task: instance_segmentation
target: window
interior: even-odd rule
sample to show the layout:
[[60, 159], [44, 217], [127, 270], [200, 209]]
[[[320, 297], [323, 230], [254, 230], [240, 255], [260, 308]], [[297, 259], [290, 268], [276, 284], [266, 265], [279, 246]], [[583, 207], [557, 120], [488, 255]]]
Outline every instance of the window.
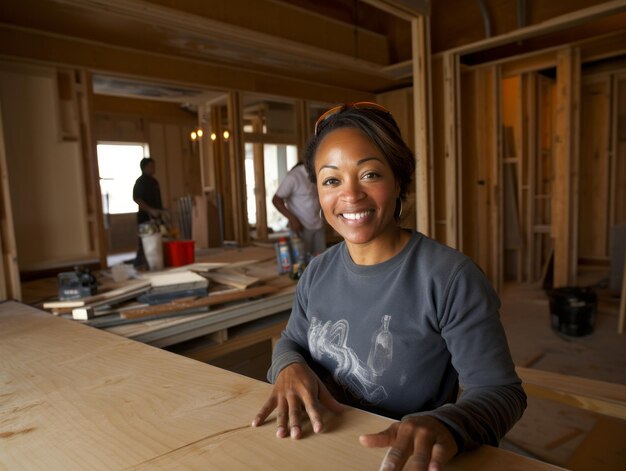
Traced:
[[138, 208], [132, 194], [135, 181], [141, 175], [140, 162], [143, 158], [148, 156], [148, 145], [143, 143], [102, 143], [97, 145], [97, 152], [99, 173], [103, 204], [105, 214], [120, 214], [137, 212]]

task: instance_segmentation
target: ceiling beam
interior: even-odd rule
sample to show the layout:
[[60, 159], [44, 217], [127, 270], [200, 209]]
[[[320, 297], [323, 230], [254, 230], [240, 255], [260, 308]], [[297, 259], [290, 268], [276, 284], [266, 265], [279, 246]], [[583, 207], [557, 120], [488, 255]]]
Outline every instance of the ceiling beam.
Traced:
[[125, 18], [165, 28], [187, 34], [193, 34], [222, 41], [248, 49], [258, 50], [261, 58], [269, 51], [301, 60], [305, 59], [314, 64], [322, 64], [326, 66], [385, 77], [381, 64], [376, 63], [333, 51], [226, 23], [202, 16], [140, 0], [63, 0], [64, 4], [89, 11], [96, 15], [106, 12], [119, 15]]
[[0, 24], [0, 57], [38, 63], [85, 68], [95, 73], [114, 73], [123, 77], [140, 78], [149, 78], [153, 81], [159, 81], [209, 89], [246, 91], [328, 102], [361, 101], [372, 101], [375, 95], [367, 92], [261, 72], [254, 72], [238, 67], [220, 65], [199, 60], [176, 57], [168, 55], [131, 49], [34, 30]]
[[409, 21], [415, 17], [430, 15], [430, 0], [361, 0], [361, 1], [393, 15], [399, 18]]

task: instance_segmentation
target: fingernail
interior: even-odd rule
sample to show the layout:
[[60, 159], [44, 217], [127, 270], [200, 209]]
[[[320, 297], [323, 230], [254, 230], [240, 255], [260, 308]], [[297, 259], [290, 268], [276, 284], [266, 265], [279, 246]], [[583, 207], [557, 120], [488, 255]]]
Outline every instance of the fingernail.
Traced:
[[322, 430], [322, 424], [319, 422], [315, 422], [313, 426], [313, 429], [315, 433], [320, 433]]
[[277, 430], [276, 435], [278, 438], [282, 438], [285, 434], [285, 428], [283, 427], [278, 427]]
[[390, 462], [383, 462], [381, 466], [379, 471], [391, 471], [395, 470], [396, 467], [394, 463]]
[[254, 419], [251, 424], [252, 427], [257, 427], [258, 423], [258, 419]]
[[290, 433], [291, 438], [293, 439], [297, 437], [298, 428], [296, 427], [292, 427]]

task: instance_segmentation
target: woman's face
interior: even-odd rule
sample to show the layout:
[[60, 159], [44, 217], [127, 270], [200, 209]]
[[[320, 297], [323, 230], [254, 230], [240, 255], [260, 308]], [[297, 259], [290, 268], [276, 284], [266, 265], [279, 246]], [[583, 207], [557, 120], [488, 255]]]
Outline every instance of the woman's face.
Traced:
[[349, 244], [369, 244], [388, 231], [397, 229], [394, 217], [396, 202], [399, 192], [399, 186], [396, 182], [392, 170], [382, 152], [361, 131], [354, 128], [340, 128], [328, 134], [321, 142], [315, 156], [315, 167], [320, 203], [326, 219], [329, 223]]

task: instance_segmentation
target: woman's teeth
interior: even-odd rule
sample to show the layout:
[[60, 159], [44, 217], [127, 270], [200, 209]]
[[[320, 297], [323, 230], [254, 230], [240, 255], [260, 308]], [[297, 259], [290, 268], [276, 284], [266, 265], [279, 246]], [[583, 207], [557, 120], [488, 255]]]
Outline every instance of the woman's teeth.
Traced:
[[371, 213], [371, 210], [367, 210], [369, 211], [365, 211], [356, 213], [343, 213], [342, 215], [345, 219], [352, 220], [359, 220], [365, 217]]

